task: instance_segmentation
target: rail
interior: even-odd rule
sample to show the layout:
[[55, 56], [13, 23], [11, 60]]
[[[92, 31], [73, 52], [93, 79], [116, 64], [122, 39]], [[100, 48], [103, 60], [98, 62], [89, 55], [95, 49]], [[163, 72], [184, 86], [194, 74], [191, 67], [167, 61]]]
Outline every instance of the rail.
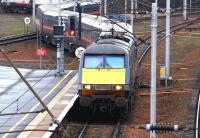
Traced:
[[13, 36], [6, 37], [0, 38], [0, 46], [8, 44], [17, 42], [22, 41], [33, 39], [35, 39], [37, 36], [38, 35], [34, 32], [26, 34], [20, 34]]
[[[175, 25], [170, 27], [171, 31], [170, 34], [176, 33], [176, 32], [181, 30], [187, 27], [196, 23], [199, 23], [200, 22], [200, 18], [198, 18], [193, 20], [192, 20], [181, 23]], [[151, 45], [147, 45], [149, 46], [145, 49], [144, 50], [144, 51], [138, 61], [138, 65], [140, 65], [142, 62], [146, 54], [149, 50], [151, 47]], [[162, 37], [161, 34], [166, 30], [164, 29], [161, 30], [157, 32], [157, 36], [159, 36], [158, 41], [158, 42], [164, 39], [165, 38], [164, 34]], [[141, 41], [137, 43], [137, 46], [141, 45], [142, 43], [146, 43], [151, 37], [151, 35], [148, 36]], [[143, 41], [145, 42], [142, 42]]]
[[[113, 130], [111, 134], [111, 136], [112, 138], [116, 138], [119, 137], [121, 127], [122, 119], [123, 118], [119, 118], [119, 120], [118, 120], [116, 125], [114, 127], [113, 125]], [[88, 127], [91, 125], [88, 120], [83, 126], [78, 136], [78, 138], [82, 138], [85, 137], [85, 136], [87, 132]], [[99, 126], [97, 124], [97, 127], [102, 127], [101, 125]]]
[[113, 138], [117, 138], [119, 135], [121, 127], [121, 124], [122, 122], [120, 117], [119, 121], [118, 121], [116, 126], [113, 132], [112, 137]]
[[79, 138], [83, 138], [87, 128], [89, 125], [88, 120], [84, 125], [78, 137]]
[[195, 134], [195, 138], [199, 138], [199, 130], [200, 132], [199, 128], [199, 124], [200, 120], [199, 121], [200, 113], [200, 88], [199, 90], [198, 98], [197, 105], [196, 116], [196, 120], [195, 129], [196, 127]]

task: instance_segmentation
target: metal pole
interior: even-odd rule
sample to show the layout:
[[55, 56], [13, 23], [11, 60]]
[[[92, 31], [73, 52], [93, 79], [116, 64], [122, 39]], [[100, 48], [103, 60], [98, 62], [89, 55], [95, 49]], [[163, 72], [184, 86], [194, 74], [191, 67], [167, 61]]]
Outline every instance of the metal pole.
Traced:
[[134, 0], [131, 0], [131, 21], [132, 29], [132, 33], [134, 33]]
[[42, 46], [40, 49], [40, 70], [42, 67]]
[[58, 18], [59, 16], [58, 21], [58, 25], [61, 25], [61, 0], [59, 0], [58, 3], [58, 11], [59, 9], [58, 14], [59, 12]]
[[127, 24], [127, 0], [125, 0], [125, 21]]
[[157, 5], [158, 7], [158, 0], [155, 0], [155, 2]]
[[73, 9], [75, 13], [76, 11], [76, 0], [74, 0], [74, 9]]
[[81, 32], [82, 28], [81, 30], [82, 26], [81, 21], [82, 23], [81, 19], [82, 21], [82, 9], [80, 5], [80, 2], [79, 4], [78, 2], [77, 7], [79, 14], [79, 19], [78, 32], [78, 36], [80, 41], [81, 39]]
[[100, 5], [99, 3], [100, 7], [100, 15], [102, 15], [102, 0], [100, 0]]
[[137, 0], [134, 0], [134, 5], [135, 17], [136, 19], [138, 16], [138, 5]]
[[37, 48], [38, 50], [39, 42], [39, 36], [38, 32], [39, 34], [38, 30], [36, 30], [37, 32]]
[[192, 3], [191, 0], [190, 1], [190, 16], [191, 14], [191, 7]]
[[165, 54], [165, 62], [166, 72], [165, 77], [166, 87], [167, 85], [167, 80], [169, 79], [170, 75], [170, 0], [166, 0], [166, 39], [165, 43], [166, 47]]
[[187, 0], [183, 0], [183, 14], [184, 20], [187, 20]]
[[[57, 45], [57, 64], [56, 75], [59, 76], [63, 74], [64, 74], [64, 38], [60, 38], [59, 43], [58, 41], [59, 45]], [[58, 19], [58, 25], [62, 25], [62, 21], [60, 20], [62, 20], [61, 15], [61, 0], [59, 0], [59, 5], [58, 3], [59, 9], [58, 14], [59, 12]]]
[[[152, 36], [151, 39], [151, 97], [150, 101], [151, 101], [150, 107], [151, 111], [150, 121], [151, 125], [156, 125], [156, 64], [157, 48], [157, 3], [152, 3], [152, 12], [151, 35]], [[156, 138], [156, 134], [155, 131], [150, 131], [150, 138]]]
[[33, 2], [32, 5], [32, 10], [33, 8], [32, 15], [32, 20], [33, 30], [35, 30], [35, 0], [31, 1]]
[[107, 0], [104, 0], [104, 14], [106, 17], [107, 13]]

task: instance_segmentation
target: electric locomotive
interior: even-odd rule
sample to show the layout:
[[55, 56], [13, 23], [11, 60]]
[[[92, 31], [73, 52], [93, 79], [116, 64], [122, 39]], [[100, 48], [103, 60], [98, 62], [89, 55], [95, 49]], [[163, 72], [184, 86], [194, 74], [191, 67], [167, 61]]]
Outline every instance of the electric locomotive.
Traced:
[[137, 50], [135, 40], [133, 37], [126, 35], [107, 35], [102, 37], [91, 45], [89, 45], [82, 55], [80, 60], [78, 88], [78, 92], [80, 97], [79, 104], [83, 107], [85, 107], [93, 110], [93, 112], [100, 109], [101, 111], [105, 110], [111, 113], [116, 112], [114, 111], [121, 112], [125, 112], [130, 111], [131, 107], [134, 89], [136, 74], [135, 70], [136, 66], [136, 56]]

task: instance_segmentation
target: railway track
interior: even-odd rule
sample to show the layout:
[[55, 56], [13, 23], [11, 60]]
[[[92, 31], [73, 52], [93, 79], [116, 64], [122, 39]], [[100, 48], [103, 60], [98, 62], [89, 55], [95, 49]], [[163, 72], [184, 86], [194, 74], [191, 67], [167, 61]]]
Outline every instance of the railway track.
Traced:
[[[118, 138], [119, 136], [122, 123], [122, 119], [120, 117], [119, 119], [116, 124], [116, 125], [113, 126], [113, 129], [111, 135], [108, 137], [114, 138]], [[87, 134], [87, 130], [88, 132], [89, 127], [93, 127], [94, 129], [93, 124], [92, 126], [88, 120], [83, 126], [78, 136], [78, 138], [84, 138]], [[100, 129], [98, 128], [102, 128], [102, 125], [95, 125], [95, 128]], [[94, 135], [96, 135], [95, 133]]]
[[[146, 45], [142, 48], [140, 48], [139, 52], [139, 56], [138, 65], [140, 65], [141, 64], [143, 60], [146, 55], [146, 54], [150, 49], [151, 48], [150, 41], [151, 35], [148, 36], [143, 39], [144, 40], [138, 39], [141, 41], [137, 43], [137, 46], [139, 46], [143, 43]], [[171, 31], [170, 32], [171, 35], [174, 34], [179, 31], [187, 27], [196, 23], [199, 23], [200, 22], [200, 18], [198, 18], [196, 19], [184, 22], [174, 25], [170, 27]], [[158, 42], [159, 42], [165, 38], [165, 33], [164, 33], [166, 29], [161, 29], [161, 30], [157, 32], [158, 38], [157, 37]]]
[[0, 38], [0, 46], [9, 44], [13, 43], [27, 40], [34, 39], [37, 37], [37, 34], [34, 32], [26, 34], [20, 34], [13, 36], [6, 37]]

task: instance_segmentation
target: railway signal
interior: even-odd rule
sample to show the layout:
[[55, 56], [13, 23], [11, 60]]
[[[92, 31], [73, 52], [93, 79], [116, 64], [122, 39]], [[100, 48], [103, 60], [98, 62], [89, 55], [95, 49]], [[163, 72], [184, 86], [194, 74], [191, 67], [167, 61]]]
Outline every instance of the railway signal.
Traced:
[[36, 54], [39, 56], [46, 56], [47, 54], [47, 50], [44, 48], [38, 48], [40, 49], [36, 49]]
[[56, 75], [60, 76], [60, 75], [64, 74], [64, 26], [62, 25], [54, 25], [53, 30], [53, 35], [56, 40], [57, 50], [57, 66]]
[[70, 19], [69, 23], [68, 36], [74, 37], [75, 35], [76, 37], [76, 17], [74, 16], [70, 16], [70, 17], [69, 21]]

